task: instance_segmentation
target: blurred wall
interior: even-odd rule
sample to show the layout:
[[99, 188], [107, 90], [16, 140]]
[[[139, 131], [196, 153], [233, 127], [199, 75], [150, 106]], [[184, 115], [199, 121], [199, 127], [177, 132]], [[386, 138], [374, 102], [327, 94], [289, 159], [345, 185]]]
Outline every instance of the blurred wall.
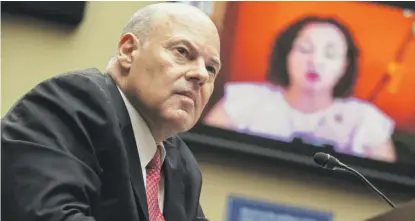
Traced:
[[2, 116], [6, 113], [13, 103], [27, 91], [34, 86], [41, 80], [48, 78], [60, 73], [74, 70], [95, 67], [104, 70], [110, 58], [115, 52], [118, 38], [124, 25], [128, 22], [130, 16], [139, 8], [151, 2], [88, 2], [86, 8], [84, 20], [77, 28], [73, 29], [57, 24], [31, 19], [16, 17], [11, 17], [2, 15], [1, 21], [2, 25], [2, 64], [1, 68], [2, 76]]
[[[88, 2], [85, 18], [81, 25], [73, 31], [58, 25], [30, 19], [2, 16], [1, 81], [2, 117], [15, 101], [40, 81], [58, 74], [73, 70], [94, 67], [104, 70], [108, 61], [115, 51], [118, 38], [122, 28], [134, 11], [149, 3], [143, 2]], [[334, 187], [327, 181], [322, 181], [318, 178], [308, 176], [294, 171], [250, 165], [218, 156], [197, 155], [204, 177], [204, 183], [202, 195], [202, 204], [208, 217], [212, 221], [225, 220], [226, 208], [226, 201], [229, 194], [239, 194], [261, 200], [333, 212], [337, 221], [343, 221], [362, 220], [375, 214], [388, 210], [388, 207], [364, 187]]]

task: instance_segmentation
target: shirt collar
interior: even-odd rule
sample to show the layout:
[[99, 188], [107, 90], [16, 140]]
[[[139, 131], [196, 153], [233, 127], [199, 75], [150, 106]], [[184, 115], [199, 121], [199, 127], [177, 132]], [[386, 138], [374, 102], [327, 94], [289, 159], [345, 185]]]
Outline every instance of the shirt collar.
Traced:
[[130, 117], [131, 122], [138, 151], [141, 165], [142, 169], [144, 169], [152, 159], [156, 152], [157, 148], [160, 148], [161, 165], [163, 163], [166, 156], [166, 151], [163, 143], [157, 144], [156, 143], [147, 124], [141, 116], [132, 105], [121, 90], [118, 88], [119, 91], [123, 99]]

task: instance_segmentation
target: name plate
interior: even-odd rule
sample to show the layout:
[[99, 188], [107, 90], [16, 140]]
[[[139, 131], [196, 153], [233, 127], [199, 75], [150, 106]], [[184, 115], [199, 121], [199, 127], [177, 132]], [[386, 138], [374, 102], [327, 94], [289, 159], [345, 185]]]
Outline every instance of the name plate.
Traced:
[[332, 221], [333, 217], [332, 213], [319, 211], [315, 211], [307, 209], [283, 205], [274, 204], [252, 200], [240, 197], [230, 196], [228, 203], [228, 208], [227, 221]]

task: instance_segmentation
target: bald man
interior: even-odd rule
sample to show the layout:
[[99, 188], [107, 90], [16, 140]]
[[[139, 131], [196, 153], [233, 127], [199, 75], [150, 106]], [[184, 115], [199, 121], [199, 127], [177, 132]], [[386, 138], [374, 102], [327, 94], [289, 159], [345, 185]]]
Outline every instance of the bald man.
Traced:
[[186, 4], [162, 3], [148, 6], [135, 13], [124, 29], [118, 43], [117, 51], [104, 74], [94, 68], [60, 75], [42, 82], [21, 98], [1, 121], [2, 161], [2, 220], [9, 221], [146, 221], [182, 221], [205, 220], [199, 203], [202, 181], [200, 169], [191, 152], [177, 134], [191, 129], [195, 124], [212, 93], [215, 79], [220, 68], [220, 44], [217, 30], [211, 20], [199, 10]]

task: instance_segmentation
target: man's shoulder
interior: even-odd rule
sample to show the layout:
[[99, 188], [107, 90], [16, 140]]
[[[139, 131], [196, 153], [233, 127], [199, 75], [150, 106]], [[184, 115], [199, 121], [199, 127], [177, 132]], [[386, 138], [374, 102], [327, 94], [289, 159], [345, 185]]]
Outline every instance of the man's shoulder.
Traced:
[[97, 69], [93, 68], [77, 71], [67, 72], [42, 81], [35, 86], [16, 101], [5, 116], [6, 118], [11, 114], [26, 112], [28, 113], [42, 115], [42, 112], [35, 112], [31, 111], [33, 108], [53, 111], [54, 114], [59, 114], [64, 112], [72, 114], [79, 113], [88, 110], [94, 109], [98, 111], [104, 107], [109, 97], [108, 87], [105, 85], [108, 78]]
[[91, 105], [96, 102], [101, 103], [109, 99], [108, 82], [111, 78], [96, 68], [90, 68], [81, 70], [66, 72], [45, 80], [41, 82], [29, 91], [23, 98], [34, 95], [34, 96], [46, 92], [49, 96], [65, 98], [68, 102], [78, 100], [85, 102], [81, 102], [87, 105], [90, 103]]
[[98, 85], [104, 83], [105, 81], [105, 76], [99, 69], [95, 68], [91, 68], [87, 69], [72, 71], [59, 74], [51, 78], [45, 80], [40, 83], [39, 85], [46, 84], [69, 84], [78, 87], [82, 87], [87, 85], [94, 84]]

